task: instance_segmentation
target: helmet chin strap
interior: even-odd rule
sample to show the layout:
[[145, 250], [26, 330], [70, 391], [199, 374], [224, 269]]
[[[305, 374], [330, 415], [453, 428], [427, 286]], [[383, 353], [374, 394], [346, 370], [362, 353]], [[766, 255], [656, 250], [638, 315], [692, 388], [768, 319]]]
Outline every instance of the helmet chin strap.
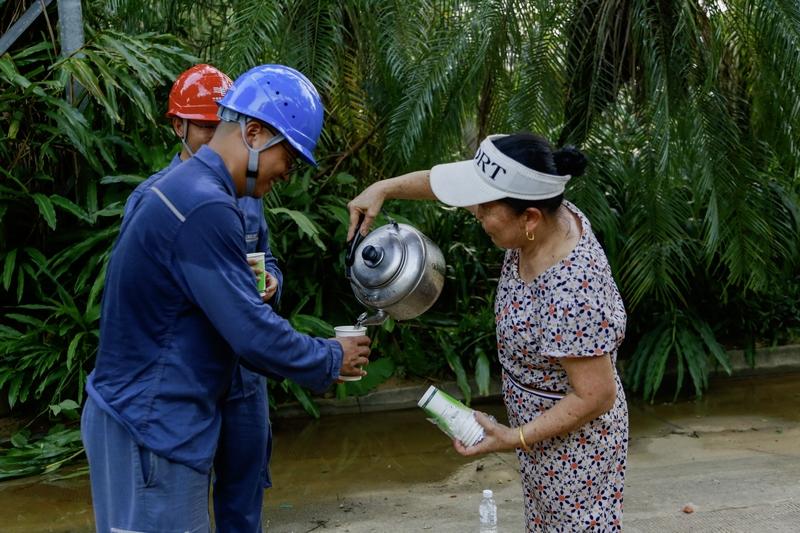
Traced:
[[191, 149], [186, 141], [188, 137], [188, 118], [182, 118], [183, 129], [183, 133], [180, 139], [182, 145], [189, 155], [189, 157], [193, 157], [194, 153], [192, 149]]
[[244, 117], [239, 120], [240, 128], [242, 139], [248, 151], [248, 162], [246, 176], [246, 180], [245, 195], [251, 196], [255, 189], [257, 178], [259, 162], [259, 153], [285, 140], [284, 135], [279, 133], [274, 136], [264, 144], [257, 148], [251, 147], [246, 138], [245, 126], [248, 118]]

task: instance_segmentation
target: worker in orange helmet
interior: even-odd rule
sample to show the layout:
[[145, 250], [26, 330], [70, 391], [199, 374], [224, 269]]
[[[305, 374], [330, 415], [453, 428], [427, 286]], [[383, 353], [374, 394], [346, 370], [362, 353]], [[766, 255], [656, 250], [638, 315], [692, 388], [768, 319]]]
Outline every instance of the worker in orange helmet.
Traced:
[[169, 96], [169, 104], [166, 116], [171, 117], [173, 130], [180, 139], [183, 146], [182, 159], [192, 156], [199, 148], [210, 140], [220, 120], [217, 114], [217, 101], [222, 98], [232, 82], [229, 77], [214, 67], [206, 64], [201, 64], [190, 68], [179, 76], [174, 83]]

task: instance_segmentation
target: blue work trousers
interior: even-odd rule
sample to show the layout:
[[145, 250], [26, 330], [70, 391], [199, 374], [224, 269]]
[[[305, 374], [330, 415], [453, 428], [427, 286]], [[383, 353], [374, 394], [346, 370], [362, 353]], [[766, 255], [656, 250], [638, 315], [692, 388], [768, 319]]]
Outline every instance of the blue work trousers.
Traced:
[[214, 461], [214, 476], [213, 495], [215, 524], [218, 533], [262, 533], [261, 520], [264, 488], [270, 486], [269, 467], [268, 463], [271, 452], [271, 434], [268, 419], [266, 389], [263, 385], [255, 393], [248, 396], [228, 399], [222, 404], [223, 415], [221, 433]]
[[89, 463], [92, 496], [97, 532], [102, 533], [208, 533], [210, 529], [208, 510], [209, 476], [184, 465], [169, 461], [136, 444], [124, 427], [89, 398], [83, 410], [81, 424], [82, 437]]

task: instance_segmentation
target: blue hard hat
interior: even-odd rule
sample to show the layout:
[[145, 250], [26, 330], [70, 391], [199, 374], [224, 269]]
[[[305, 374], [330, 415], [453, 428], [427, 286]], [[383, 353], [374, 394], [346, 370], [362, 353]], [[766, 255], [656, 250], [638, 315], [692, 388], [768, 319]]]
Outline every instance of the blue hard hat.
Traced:
[[323, 107], [319, 94], [311, 82], [301, 73], [293, 68], [282, 65], [260, 65], [249, 70], [237, 78], [222, 99], [217, 102], [219, 106], [266, 123], [280, 132], [306, 161], [317, 167], [313, 153], [319, 138], [323, 123]]

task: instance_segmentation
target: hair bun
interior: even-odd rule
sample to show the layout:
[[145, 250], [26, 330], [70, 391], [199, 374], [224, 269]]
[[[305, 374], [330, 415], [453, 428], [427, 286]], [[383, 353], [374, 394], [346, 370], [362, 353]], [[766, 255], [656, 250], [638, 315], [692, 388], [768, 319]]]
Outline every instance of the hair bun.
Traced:
[[555, 165], [559, 174], [564, 175], [579, 176], [583, 174], [588, 163], [588, 158], [574, 146], [570, 145], [565, 146], [554, 152], [553, 157]]

